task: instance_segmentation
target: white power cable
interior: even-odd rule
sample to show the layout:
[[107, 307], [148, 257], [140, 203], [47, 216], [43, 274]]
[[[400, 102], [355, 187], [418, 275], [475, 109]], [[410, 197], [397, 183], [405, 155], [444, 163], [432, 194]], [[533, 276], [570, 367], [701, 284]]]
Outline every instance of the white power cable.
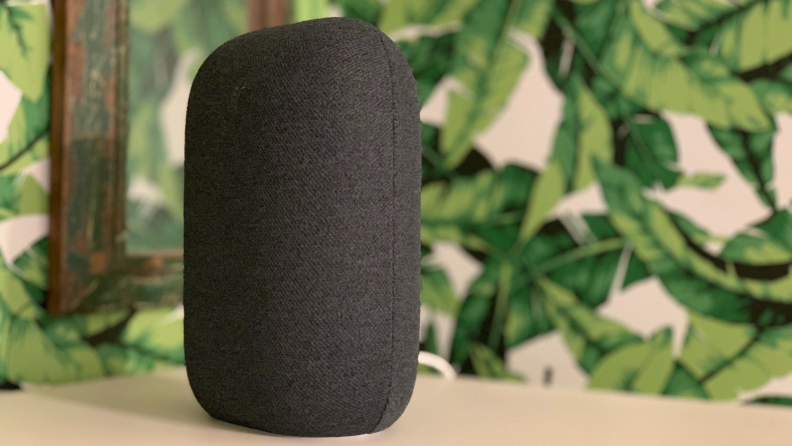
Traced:
[[457, 376], [456, 371], [450, 363], [440, 356], [435, 354], [424, 351], [420, 351], [418, 357], [418, 363], [438, 371], [445, 379], [454, 380]]

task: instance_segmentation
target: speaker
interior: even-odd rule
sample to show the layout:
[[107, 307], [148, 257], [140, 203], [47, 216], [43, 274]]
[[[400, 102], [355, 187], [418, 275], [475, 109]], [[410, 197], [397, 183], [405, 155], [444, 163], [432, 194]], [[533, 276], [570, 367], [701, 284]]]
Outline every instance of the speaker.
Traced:
[[330, 18], [261, 30], [231, 40], [212, 53], [199, 69], [190, 93], [187, 115], [185, 154], [184, 263], [185, 351], [189, 381], [199, 403], [214, 418], [276, 434], [295, 436], [348, 436], [381, 431], [395, 422], [408, 404], [415, 381], [419, 345], [421, 131], [416, 87], [409, 65], [397, 46], [376, 28], [359, 20]]

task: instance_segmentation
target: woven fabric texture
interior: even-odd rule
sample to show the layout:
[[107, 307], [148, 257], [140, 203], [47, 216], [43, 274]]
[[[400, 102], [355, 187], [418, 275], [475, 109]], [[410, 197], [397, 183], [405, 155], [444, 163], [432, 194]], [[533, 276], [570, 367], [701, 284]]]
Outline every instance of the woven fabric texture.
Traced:
[[228, 42], [211, 55], [198, 72], [191, 91], [187, 117], [185, 177], [185, 351], [190, 383], [201, 406], [218, 419], [278, 434], [302, 436], [343, 436], [375, 432], [390, 426], [404, 410], [411, 396], [417, 367], [420, 281], [420, 123], [416, 88], [409, 65], [397, 46], [373, 26], [351, 19], [332, 18], [252, 32]]

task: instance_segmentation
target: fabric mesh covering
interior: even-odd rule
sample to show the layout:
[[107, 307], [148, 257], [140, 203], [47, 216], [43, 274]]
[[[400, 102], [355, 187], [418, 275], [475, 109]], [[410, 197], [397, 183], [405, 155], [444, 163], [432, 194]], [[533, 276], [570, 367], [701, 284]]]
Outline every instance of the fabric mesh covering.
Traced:
[[195, 396], [208, 413], [222, 420], [278, 434], [300, 436], [340, 436], [370, 433], [387, 428], [403, 413], [412, 393], [417, 368], [420, 282], [420, 122], [416, 88], [408, 63], [395, 44], [374, 27], [357, 20], [332, 18], [262, 30], [236, 38], [216, 50], [201, 67], [192, 87], [187, 114], [185, 179], [185, 345], [188, 374]]

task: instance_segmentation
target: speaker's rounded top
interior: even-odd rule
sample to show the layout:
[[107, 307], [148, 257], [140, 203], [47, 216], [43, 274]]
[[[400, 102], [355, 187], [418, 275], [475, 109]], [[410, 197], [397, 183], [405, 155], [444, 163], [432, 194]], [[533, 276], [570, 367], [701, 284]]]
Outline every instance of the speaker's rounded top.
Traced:
[[[199, 70], [194, 83], [200, 84], [207, 71], [212, 72], [219, 70], [228, 74], [246, 75], [245, 67], [261, 69], [263, 64], [282, 64], [284, 70], [293, 70], [298, 66], [305, 63], [311, 63], [318, 68], [328, 68], [332, 65], [350, 63], [365, 64], [367, 55], [366, 51], [358, 51], [369, 45], [385, 46], [392, 56], [403, 59], [403, 63], [409, 68], [406, 59], [396, 45], [376, 27], [363, 21], [349, 18], [333, 17], [302, 22], [270, 28], [266, 28], [237, 37], [223, 44], [210, 55]], [[289, 74], [285, 73], [268, 73], [270, 77], [274, 74]]]

